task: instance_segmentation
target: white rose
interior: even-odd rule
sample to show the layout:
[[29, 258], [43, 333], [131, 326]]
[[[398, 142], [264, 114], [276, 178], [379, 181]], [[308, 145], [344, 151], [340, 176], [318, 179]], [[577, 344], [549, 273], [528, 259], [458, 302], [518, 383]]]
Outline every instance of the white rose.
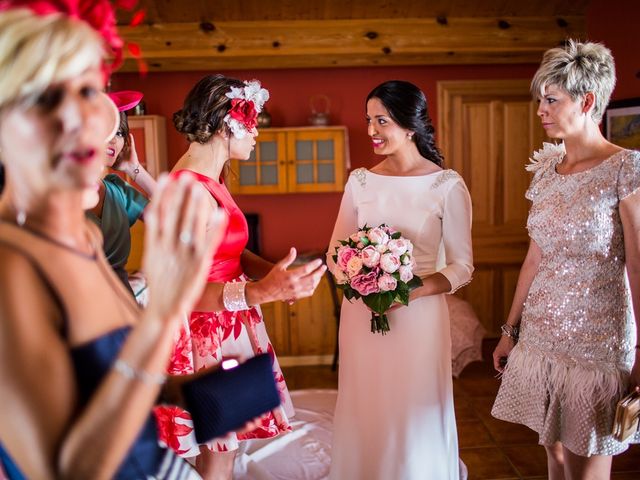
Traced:
[[378, 227], [372, 229], [368, 232], [367, 236], [372, 243], [382, 245], [386, 245], [389, 240], [389, 237], [385, 231]]
[[407, 254], [408, 252], [411, 256], [412, 255], [414, 247], [411, 241], [407, 239], [404, 239], [405, 242], [407, 247]]
[[400, 257], [402, 265], [409, 265], [411, 261], [411, 257], [409, 254], [405, 254]]
[[412, 271], [412, 268], [408, 265], [403, 265], [398, 268], [400, 269], [399, 270], [400, 280], [406, 283], [410, 281], [413, 277], [414, 275]]
[[388, 242], [387, 246], [392, 253], [399, 257], [404, 254], [408, 250], [407, 241], [403, 239], [393, 239]]
[[384, 272], [393, 273], [399, 269], [400, 265], [400, 261], [398, 257], [390, 253], [386, 253], [381, 256], [380, 262], [380, 266]]
[[363, 249], [361, 253], [362, 261], [365, 266], [369, 268], [373, 268], [377, 266], [380, 260], [381, 254], [377, 251], [375, 247], [370, 245]]
[[357, 256], [353, 256], [347, 263], [347, 274], [349, 278], [350, 278], [358, 274], [361, 270], [363, 265], [362, 260]]

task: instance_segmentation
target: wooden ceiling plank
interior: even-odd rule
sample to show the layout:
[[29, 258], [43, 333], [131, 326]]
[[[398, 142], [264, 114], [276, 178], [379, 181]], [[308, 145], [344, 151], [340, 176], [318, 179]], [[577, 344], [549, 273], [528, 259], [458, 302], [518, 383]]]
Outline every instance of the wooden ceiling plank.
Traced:
[[[200, 0], [188, 0], [178, 2], [174, 0], [139, 0], [139, 7], [147, 10], [149, 23], [182, 22], [221, 21], [298, 20], [317, 20], [371, 18], [403, 18], [412, 16], [420, 18], [435, 18], [439, 15], [463, 17], [532, 16], [538, 15], [547, 16], [570, 16], [583, 15], [591, 0], [393, 0]], [[131, 18], [131, 13], [120, 9], [117, 13], [119, 25], [127, 25]]]
[[303, 21], [215, 22], [206, 30], [198, 23], [169, 23], [120, 29], [126, 40], [138, 43], [151, 69], [170, 71], [172, 63], [181, 69], [203, 60], [228, 65], [232, 68], [243, 68], [249, 58], [261, 63], [268, 63], [270, 68], [345, 66], [389, 64], [435, 64], [434, 59], [443, 64], [495, 63], [537, 62], [545, 50], [558, 44], [567, 38], [585, 36], [585, 17], [563, 17], [566, 23], [558, 24], [556, 17], [452, 18], [443, 25], [432, 19], [378, 19]]

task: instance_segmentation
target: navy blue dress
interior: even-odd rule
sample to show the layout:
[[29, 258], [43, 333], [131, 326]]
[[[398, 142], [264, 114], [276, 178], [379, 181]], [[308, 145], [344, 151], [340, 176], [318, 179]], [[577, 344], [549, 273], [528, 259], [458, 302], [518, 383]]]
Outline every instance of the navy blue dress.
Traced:
[[[173, 479], [199, 478], [191, 466], [178, 457], [171, 451], [161, 447], [158, 441], [158, 433], [155, 418], [150, 414], [138, 436], [116, 474], [113, 480], [126, 480], [156, 478]], [[94, 340], [71, 349], [71, 355], [76, 375], [77, 384], [79, 389], [79, 409], [83, 408], [89, 400], [109, 370], [123, 345], [131, 328], [127, 326], [112, 331]], [[24, 480], [24, 477], [0, 444], [0, 462], [8, 476], [9, 480]]]

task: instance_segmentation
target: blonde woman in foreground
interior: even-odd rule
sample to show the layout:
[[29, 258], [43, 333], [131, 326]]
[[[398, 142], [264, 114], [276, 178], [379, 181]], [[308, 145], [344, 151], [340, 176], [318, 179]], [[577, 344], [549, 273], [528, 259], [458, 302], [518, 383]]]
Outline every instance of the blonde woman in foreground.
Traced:
[[226, 224], [224, 217], [207, 218], [206, 200], [192, 180], [176, 182], [161, 181], [156, 195], [147, 210], [144, 269], [148, 277], [151, 301], [146, 311], [141, 312], [102, 254], [99, 230], [86, 218], [83, 209], [96, 194], [105, 160], [105, 141], [115, 133], [117, 113], [101, 91], [104, 87], [103, 40], [86, 22], [53, 6], [45, 12], [13, 7], [4, 1], [0, 13], [0, 147], [7, 177], [0, 205], [0, 403], [8, 408], [0, 409], [0, 464], [11, 479], [79, 478], [84, 479], [199, 478], [193, 469], [169, 450], [159, 446], [152, 410], [166, 377], [164, 373], [181, 320], [202, 293], [208, 262]]

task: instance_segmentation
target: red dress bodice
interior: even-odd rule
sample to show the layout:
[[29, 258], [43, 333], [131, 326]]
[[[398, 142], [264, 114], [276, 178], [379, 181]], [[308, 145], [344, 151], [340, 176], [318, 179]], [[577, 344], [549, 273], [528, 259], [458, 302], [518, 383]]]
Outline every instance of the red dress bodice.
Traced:
[[233, 199], [223, 182], [219, 182], [191, 170], [178, 170], [173, 174], [176, 178], [184, 174], [193, 175], [203, 185], [216, 201], [220, 208], [224, 209], [228, 217], [228, 226], [224, 237], [211, 262], [208, 278], [208, 282], [227, 282], [237, 278], [243, 274], [241, 263], [241, 256], [248, 241], [248, 227], [246, 218]]

